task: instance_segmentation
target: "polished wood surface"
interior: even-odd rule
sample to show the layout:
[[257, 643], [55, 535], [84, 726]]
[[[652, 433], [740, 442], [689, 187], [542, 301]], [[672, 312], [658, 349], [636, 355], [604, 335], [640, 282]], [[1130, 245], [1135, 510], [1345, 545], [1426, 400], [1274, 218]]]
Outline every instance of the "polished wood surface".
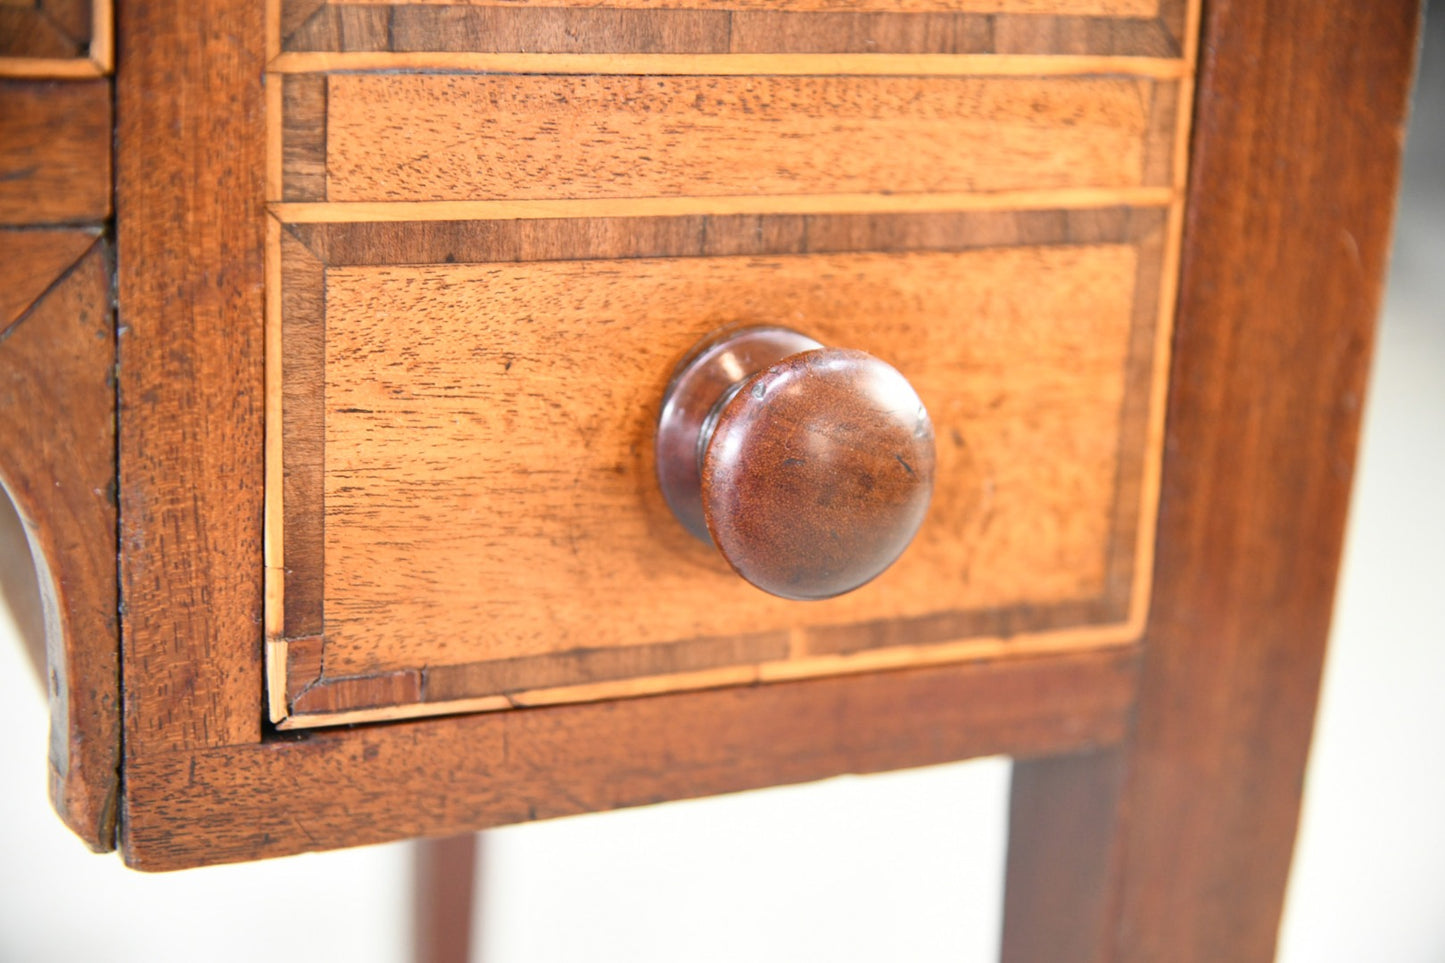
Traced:
[[111, 211], [110, 139], [111, 135], [111, 97], [109, 81], [101, 79], [82, 81], [0, 80], [0, 186], [0, 224], [23, 225], [73, 224], [103, 220]]
[[104, 236], [104, 220], [111, 212], [111, 86], [105, 77], [111, 62], [110, 4], [104, 0], [29, 0], [0, 4], [0, 485], [19, 513], [31, 550], [14, 544], [20, 567], [34, 567], [43, 613], [37, 668], [47, 690], [50, 713], [48, 791], [59, 816], [93, 851], [115, 848], [120, 753], [119, 603], [116, 574], [115, 358], [112, 269], [114, 248]]
[[59, 228], [37, 229], [0, 228], [0, 285], [0, 332], [7, 334], [63, 280], [86, 252], [96, 244], [99, 231], [94, 228]]
[[408, 202], [323, 202], [279, 203], [269, 206], [278, 221], [288, 224], [338, 224], [364, 229], [364, 225], [475, 222], [672, 217], [801, 216], [929, 213], [1004, 213], [1020, 216], [1068, 211], [1097, 216], [1126, 209], [1175, 207], [1178, 192], [1169, 187], [1139, 187], [1131, 188], [1075, 188], [978, 193], [882, 194], [817, 194], [778, 196], [721, 195], [697, 197]]
[[[1126, 795], [1118, 956], [1124, 960], [1266, 960], [1272, 955], [1289, 869], [1342, 543], [1376, 314], [1381, 305], [1421, 5], [1397, 0], [1330, 11], [1302, 1], [1272, 10], [1235, 6], [1213, 8], [1202, 60], [1202, 84], [1248, 93], [1245, 102], [1205, 101], [1199, 119], [1179, 314], [1179, 357], [1173, 368], [1169, 445], [1182, 464], [1166, 477], [1160, 524], [1160, 587], [1155, 599]], [[1325, 113], [1287, 108], [1300, 102]]]
[[1118, 871], [1114, 846], [1125, 769], [1122, 749], [1115, 745], [1078, 754], [1015, 759], [1012, 780], [1000, 963], [1100, 963], [1111, 958], [1107, 946], [1111, 935], [1114, 887]]
[[1178, 56], [1178, 9], [1160, 9], [1159, 4], [1035, 3], [923, 2], [898, 0], [863, 3], [686, 2], [646, 3], [630, 1], [604, 4], [415, 4], [287, 3], [279, 48], [287, 52], [413, 52], [434, 51], [568, 53], [804, 53], [1053, 54], [1160, 57]]
[[71, 58], [85, 55], [91, 32], [90, 0], [25, 0], [17, 2], [0, 3], [0, 58]]
[[[1187, 3], [896, 2], [872, 4], [354, 4], [277, 1], [267, 33], [268, 369], [267, 711], [284, 728], [589, 700], [941, 661], [1126, 644], [1138, 635], [1147, 589], [1193, 63], [1186, 53]], [[744, 593], [716, 558], [680, 537], [651, 481], [650, 430], [664, 377], [689, 344], [722, 324], [788, 323], [830, 317], [832, 339], [920, 371], [919, 390], [940, 427], [938, 520], [897, 568], [853, 597], [798, 613]]]
[[473, 940], [472, 921], [483, 840], [479, 834], [469, 833], [457, 836], [420, 840], [415, 844], [414, 867], [413, 947], [415, 963], [470, 963]]
[[1159, 183], [1146, 158], [1169, 147], [1173, 127], [1153, 128], [1149, 109], [1160, 86], [1151, 80], [1104, 77], [1046, 78], [525, 76], [333, 73], [327, 81], [326, 198], [336, 202], [876, 193], [918, 193], [1092, 187], [1133, 187]]
[[[1184, 5], [845, 9], [717, 7], [281, 4], [268, 39], [267, 197], [270, 203], [270, 340], [267, 606], [269, 715], [286, 727], [490, 710], [945, 660], [1126, 643], [1138, 634], [1147, 584], [1175, 250], [1192, 66], [1182, 48]], [[922, 534], [910, 569], [804, 619], [745, 596], [707, 553], [676, 541], [647, 459], [660, 382], [687, 345], [723, 323], [787, 323], [770, 302], [804, 318], [837, 316], [835, 342], [920, 362], [920, 392], [945, 422], [937, 532]], [[1052, 306], [1018, 301], [1031, 272], [1075, 278]], [[1010, 323], [1019, 334], [1011, 361], [992, 353]], [[375, 365], [398, 350], [412, 359], [378, 380]], [[985, 399], [976, 375], [998, 364], [999, 389]], [[1038, 246], [1072, 246], [1091, 263], [1072, 263]], [[599, 420], [599, 399], [635, 416]], [[1030, 333], [1044, 315], [1061, 319], [1052, 334]], [[741, 261], [744, 255], [856, 255]], [[1045, 344], [1069, 342], [1082, 366]]]
[[[605, 6], [621, 8], [682, 7], [741, 9], [752, 7], [775, 7], [805, 11], [821, 11], [840, 8], [864, 10], [895, 10], [914, 13], [941, 10], [973, 10], [989, 12], [1056, 13], [1113, 16], [1150, 16], [1160, 13], [1161, 0], [602, 0], [535, 0], [538, 6]], [[393, 0], [334, 0], [339, 5], [364, 6], [391, 4]], [[456, 0], [407, 0], [402, 6], [450, 5]], [[463, 0], [464, 5], [496, 5], [497, 0]], [[289, 3], [320, 5], [314, 0], [285, 0]]]
[[49, 789], [57, 814], [92, 850], [114, 849], [120, 743], [119, 634], [115, 557], [114, 325], [111, 309], [110, 250], [97, 228], [37, 231], [0, 228], [0, 482], [25, 524], [43, 603], [45, 650], [43, 673], [50, 706]]
[[934, 430], [922, 401], [902, 374], [876, 357], [850, 348], [822, 348], [793, 355], [748, 378], [730, 400], [720, 406], [713, 432], [702, 448], [702, 502], [711, 539], [731, 567], [748, 582], [783, 599], [818, 600], [850, 592], [877, 577], [903, 553], [924, 520], [933, 490], [935, 462]]
[[[281, 354], [301, 367], [282, 367], [284, 496], [280, 539], [272, 538], [273, 584], [284, 570], [284, 594], [273, 596], [273, 637], [303, 641], [324, 632], [325, 674], [287, 681], [314, 701], [336, 679], [321, 721], [394, 704], [396, 692], [418, 692], [433, 711], [471, 711], [566, 698], [598, 698], [636, 692], [635, 680], [692, 688], [795, 674], [1128, 642], [1137, 616], [1136, 533], [1149, 523], [1143, 489], [1156, 332], [1157, 211], [1116, 216], [983, 221], [943, 218], [778, 222], [707, 222], [708, 244], [766, 251], [807, 246], [843, 252], [574, 260], [567, 256], [651, 244], [636, 254], [690, 254], [700, 238], [686, 224], [629, 222], [610, 232], [458, 226], [450, 243], [429, 232], [394, 233], [376, 254], [355, 249], [356, 230], [314, 235], [328, 258], [408, 260], [407, 245], [430, 244], [442, 263], [328, 266], [309, 250], [283, 263]], [[898, 565], [860, 592], [803, 608], [755, 592], [675, 523], [656, 485], [651, 446], [663, 389], [678, 358], [721, 321], [804, 317], [821, 339], [886, 355], [909, 374], [943, 439], [931, 522]], [[994, 248], [1023, 227], [1054, 243]], [[321, 316], [295, 307], [321, 305], [325, 283], [325, 364], [317, 373]], [[518, 256], [557, 258], [512, 264], [490, 260], [520, 241]], [[285, 460], [284, 445], [305, 440], [298, 462]], [[879, 242], [916, 251], [871, 253]], [[408, 359], [379, 371], [377, 358]], [[294, 705], [288, 725], [309, 721]]]
[[119, 340], [119, 455], [126, 692], [125, 742], [128, 761], [159, 753], [258, 742], [262, 725], [261, 578], [264, 471], [263, 193], [266, 144], [262, 110], [264, 7], [249, 0], [212, 3], [122, 3], [117, 11], [126, 67], [116, 81], [116, 194], [119, 302], [125, 329]]
[[0, 77], [68, 79], [95, 78], [111, 73], [113, 56], [111, 0], [9, 0], [0, 4]]
[[[319, 70], [435, 65], [448, 72], [507, 63], [554, 83], [609, 56], [444, 50], [430, 26], [405, 49], [362, 50], [321, 30], [287, 53], [253, 0], [125, 4], [119, 97], [120, 607], [105, 604], [113, 543], [93, 532], [107, 523], [111, 416], [116, 329], [106, 326], [107, 249], [61, 212], [25, 233], [29, 258], [1, 258], [0, 405], [61, 387], [69, 417], [0, 419], [0, 465], [38, 539], [71, 538], [75, 552], [42, 549], [55, 599], [70, 650], [56, 675], [58, 807], [93, 845], [107, 844], [113, 812], [128, 863], [159, 870], [403, 838], [996, 753], [1017, 756], [1004, 954], [1007, 960], [1256, 961], [1273, 955], [1339, 550], [1373, 313], [1378, 305], [1418, 8], [1406, 2], [1326, 9], [1298, 0], [1269, 5], [1212, 4], [1205, 27], [1194, 169], [1184, 221], [1187, 127], [1150, 112], [1149, 182], [1102, 195], [1092, 188], [982, 195], [965, 190], [895, 198], [877, 191], [782, 197], [559, 197], [338, 203], [328, 193], [325, 140], [317, 137]], [[404, 305], [407, 282], [464, 308], [468, 296], [436, 293], [447, 277], [528, 281], [586, 271], [656, 272], [655, 262], [810, 265], [1002, 264], [1031, 257], [1067, 278], [1067, 257], [1134, 259], [1122, 365], [1114, 429], [1148, 442], [1115, 452], [1121, 483], [1110, 491], [1105, 595], [1047, 616], [1075, 626], [1142, 612], [1153, 571], [1152, 611], [1140, 645], [1093, 637], [1072, 653], [1037, 646], [1039, 608], [985, 609], [691, 639], [646, 656], [625, 644], [326, 678], [327, 567], [297, 574], [298, 596], [263, 601], [263, 571], [295, 537], [329, 560], [327, 526], [294, 517], [293, 493], [327, 518], [328, 393], [332, 279], [351, 299], [335, 317], [363, 331], [367, 306]], [[1176, 105], [1191, 103], [1193, 52], [1183, 4], [1123, 12], [1170, 28], [1174, 48], [1145, 49], [1134, 25], [1095, 34], [1080, 52], [1065, 27], [1028, 54], [965, 53], [965, 34], [906, 36], [897, 22], [835, 21], [820, 43], [860, 58], [848, 38], [884, 37], [904, 57], [940, 56], [934, 77], [965, 77], [995, 56], [997, 76], [1023, 77], [1043, 60], [1128, 83], [1172, 84]], [[282, 639], [275, 695], [338, 723], [358, 704], [397, 714], [490, 690], [506, 711], [287, 733], [262, 723], [264, 619], [285, 627], [292, 615], [320, 631]], [[796, 642], [854, 668], [883, 667], [894, 650], [966, 636], [992, 644], [943, 652], [948, 664], [803, 680], [718, 664]], [[737, 77], [770, 63], [770, 78], [810, 72], [805, 33], [777, 21], [762, 61], [726, 60]], [[598, 35], [639, 37], [637, 58], [683, 56], [684, 19], [644, 30], [620, 17]], [[611, 60], [613, 79], [646, 64], [695, 79], [730, 75], [707, 61]], [[710, 691], [649, 694], [642, 666], [664, 665]], [[1172, 382], [1155, 375], [1166, 366], [1181, 235], [1184, 261]], [[271, 13], [340, 18], [346, 5], [277, 3]], [[113, 659], [115, 612], [124, 612], [123, 701]], [[297, 458], [266, 481], [265, 439]], [[603, 702], [577, 679], [629, 680]], [[124, 780], [115, 766], [117, 705], [125, 720]], [[512, 38], [559, 28], [515, 17]], [[1151, 504], [1163, 485], [1156, 569]], [[49, 137], [12, 141], [41, 156]], [[519, 379], [537, 354], [510, 358]], [[906, 61], [868, 61], [881, 76]], [[750, 5], [687, 5], [706, 14]]]
[[740, 326], [721, 327], [691, 347], [674, 369], [664, 393], [653, 442], [656, 473], [661, 493], [677, 522], [698, 539], [711, 545], [702, 500], [701, 462], [704, 442], [710, 439], [719, 405], [740, 389], [742, 380], [799, 352], [824, 347], [819, 342], [787, 327], [762, 325]]
[[144, 870], [167, 870], [428, 835], [451, 835], [499, 825], [727, 792], [1009, 752], [1038, 755], [1073, 752], [1115, 743], [1123, 737], [1134, 692], [1137, 651], [1110, 651], [1047, 658], [1006, 660], [611, 701], [276, 735], [258, 743], [197, 751], [141, 753], [128, 759], [122, 845], [128, 864]]
[[[137, 520], [125, 544], [128, 748], [122, 838], [132, 864], [159, 869], [475, 828], [487, 825], [996, 752], [1043, 757], [1120, 746], [1127, 763], [1113, 880], [1100, 957], [1251, 959], [1272, 936], [1313, 691], [1311, 673], [1289, 674], [1294, 657], [1316, 666], [1346, 480], [1329, 468], [1347, 461], [1354, 416], [1337, 387], [1359, 383], [1358, 353], [1380, 275], [1386, 198], [1397, 159], [1399, 100], [1408, 72], [1412, 10], [1357, 10], [1326, 24], [1324, 11], [1290, 10], [1326, 40], [1294, 38], [1253, 9], [1217, 7], [1203, 92], [1219, 130], [1195, 144], [1202, 169], [1186, 281], [1156, 616], [1148, 639], [1137, 742], [1128, 742], [1136, 679], [1131, 651], [1052, 655], [304, 733], [260, 735], [262, 585], [234, 575], [259, 569], [263, 369], [262, 90], [267, 45], [253, 7], [241, 0], [205, 0], [195, 4], [123, 8], [128, 76], [120, 78], [122, 142], [136, 153], [121, 163], [122, 304], [136, 299], [135, 367], [122, 366], [126, 399], [151, 399], [122, 417], [122, 505]], [[328, 270], [428, 270], [465, 251], [467, 264], [500, 264], [544, 249], [615, 261], [552, 220], [462, 225], [433, 210], [378, 224], [319, 218], [273, 226], [277, 244], [288, 233]], [[702, 231], [697, 211], [593, 228], [639, 258], [678, 257], [656, 247], [678, 230], [697, 251], [742, 244], [749, 230]], [[158, 263], [175, 294], [145, 283], [126, 247]], [[780, 244], [796, 222], [758, 217], [752, 233]], [[1053, 904], [1091, 913], [1065, 873]], [[1174, 303], [1167, 248], [1152, 296]], [[1370, 105], [1328, 115], [1282, 107], [1293, 103]], [[1177, 218], [1178, 152], [1162, 204]], [[1129, 357], [1159, 359], [1153, 332]], [[722, 249], [723, 257], [775, 257], [779, 251]], [[1127, 528], [1139, 545], [1153, 540], [1141, 523]], [[1150, 407], [1123, 405], [1148, 425]], [[1270, 484], [1279, 469], [1298, 484]]]
[[1113, 836], [1109, 900], [1088, 904], [1098, 884], [1097, 866], [1061, 867], [1032, 899], [1009, 904], [1007, 933], [1050, 929], [1049, 907], [1095, 905], [1104, 918], [1083, 919], [1053, 945], [1027, 938], [1013, 960], [1264, 961], [1273, 957], [1292, 851], [1339, 559], [1375, 317], [1381, 301], [1420, 12], [1413, 0], [1327, 9], [1303, 0], [1270, 5], [1215, 4], [1205, 21], [1197, 124], [1169, 420], [1154, 602], [1145, 641], [1137, 720], [1124, 750], [1125, 783], [1121, 793], [1104, 771], [1113, 761], [1046, 764], [1053, 774], [1015, 786], [1013, 846], [1119, 791], [1112, 817], [1090, 819], [1091, 832]]

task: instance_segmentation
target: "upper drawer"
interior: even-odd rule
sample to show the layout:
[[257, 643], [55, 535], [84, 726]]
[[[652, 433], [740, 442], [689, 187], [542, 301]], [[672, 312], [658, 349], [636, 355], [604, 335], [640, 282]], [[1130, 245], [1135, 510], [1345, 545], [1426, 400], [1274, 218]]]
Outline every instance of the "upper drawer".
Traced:
[[[1177, 95], [1173, 84], [1128, 77], [590, 76], [510, 76], [428, 73], [424, 74], [347, 74], [290, 79], [288, 94], [326, 103], [325, 154], [311, 188], [324, 199], [339, 202], [443, 201], [990, 192], [1025, 189], [1121, 188], [1166, 185]], [[305, 84], [325, 85], [324, 91], [303, 91]]]
[[[814, 3], [293, 5], [271, 76], [268, 422], [268, 621], [271, 715], [285, 727], [474, 710], [1131, 642], [1144, 616], [1155, 506], [1188, 92], [1176, 13], [1145, 3], [880, 2]], [[674, 520], [658, 488], [653, 438], [670, 372], [695, 342], [722, 327], [783, 323], [828, 344], [863, 349], [899, 367], [928, 406], [938, 438], [933, 506], [913, 547], [890, 572], [853, 594], [819, 603], [784, 602], [747, 586]]]

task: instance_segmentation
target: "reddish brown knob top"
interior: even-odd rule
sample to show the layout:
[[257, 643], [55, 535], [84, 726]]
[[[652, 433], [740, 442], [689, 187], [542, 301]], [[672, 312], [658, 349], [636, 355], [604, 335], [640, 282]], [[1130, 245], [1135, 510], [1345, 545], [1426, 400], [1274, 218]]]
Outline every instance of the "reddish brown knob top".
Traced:
[[859, 350], [819, 349], [792, 356], [753, 376], [722, 409], [702, 463], [702, 501], [710, 535], [728, 562], [748, 581], [774, 594], [795, 599], [821, 599], [851, 591], [879, 575], [901, 555], [920, 526], [930, 500], [934, 469], [933, 431], [924, 406], [905, 378], [889, 365]]
[[669, 389], [658, 432], [658, 469], [664, 492], [680, 520], [701, 537], [699, 520], [730, 565], [745, 579], [768, 592], [791, 599], [823, 599], [854, 590], [880, 574], [901, 555], [921, 525], [930, 499], [934, 473], [934, 432], [922, 402], [903, 376], [886, 363], [861, 351], [824, 347], [784, 328], [748, 329], [706, 342], [681, 366]]

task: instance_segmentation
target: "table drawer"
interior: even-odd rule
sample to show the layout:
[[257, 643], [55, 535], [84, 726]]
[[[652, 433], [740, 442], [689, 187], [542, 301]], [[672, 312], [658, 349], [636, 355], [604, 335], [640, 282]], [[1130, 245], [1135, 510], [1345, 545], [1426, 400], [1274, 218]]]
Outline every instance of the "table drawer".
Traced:
[[[1182, 170], [1183, 61], [1168, 51], [1169, 18], [1148, 4], [898, 3], [839, 11], [831, 4], [566, 7], [322, 6], [286, 36], [272, 76], [268, 342], [267, 627], [271, 718], [284, 727], [498, 709], [936, 662], [1126, 644], [1137, 638], [1147, 596]], [[896, 566], [858, 591], [822, 602], [788, 602], [753, 589], [674, 519], [657, 485], [653, 438], [670, 373], [695, 342], [724, 327], [783, 323], [825, 343], [865, 350], [903, 371], [931, 413], [938, 446], [933, 502], [917, 539]], [[732, 15], [732, 37], [712, 38], [709, 16]], [[884, 53], [850, 53], [859, 36], [872, 36]]]
[[524, 76], [362, 73], [292, 79], [294, 84], [325, 84], [327, 140], [316, 191], [333, 202], [439, 201], [941, 193], [1166, 186], [1176, 93], [1172, 82], [1112, 77]]

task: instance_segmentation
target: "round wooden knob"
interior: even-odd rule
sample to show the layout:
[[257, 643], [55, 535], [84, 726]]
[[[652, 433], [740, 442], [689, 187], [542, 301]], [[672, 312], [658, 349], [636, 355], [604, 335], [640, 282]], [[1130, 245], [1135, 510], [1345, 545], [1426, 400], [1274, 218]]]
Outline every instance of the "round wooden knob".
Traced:
[[666, 393], [658, 431], [658, 470], [663, 492], [677, 517], [696, 536], [715, 545], [735, 571], [758, 588], [789, 599], [824, 599], [854, 590], [883, 572], [900, 556], [920, 527], [931, 496], [934, 471], [934, 434], [925, 407], [905, 378], [888, 364], [864, 352], [823, 346], [787, 328], [748, 328], [717, 336], [698, 346], [679, 367]]

